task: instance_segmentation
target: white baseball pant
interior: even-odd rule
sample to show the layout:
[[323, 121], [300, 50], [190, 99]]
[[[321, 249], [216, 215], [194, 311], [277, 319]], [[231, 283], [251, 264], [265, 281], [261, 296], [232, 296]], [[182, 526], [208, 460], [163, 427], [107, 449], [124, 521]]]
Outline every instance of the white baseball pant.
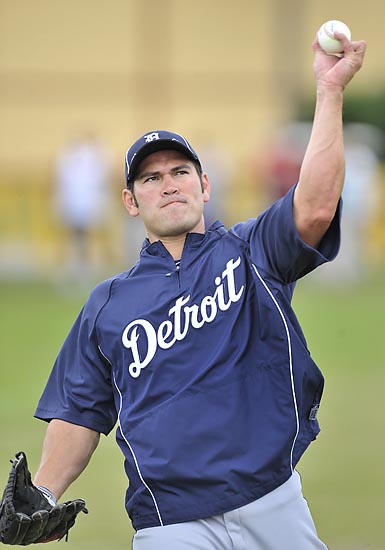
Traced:
[[300, 475], [295, 471], [290, 479], [280, 487], [263, 497], [251, 503], [232, 511], [198, 520], [182, 523], [142, 529], [135, 533], [133, 540], [133, 550], [268, 550], [327, 550], [327, 546], [319, 539], [315, 527], [308, 505], [302, 494]]

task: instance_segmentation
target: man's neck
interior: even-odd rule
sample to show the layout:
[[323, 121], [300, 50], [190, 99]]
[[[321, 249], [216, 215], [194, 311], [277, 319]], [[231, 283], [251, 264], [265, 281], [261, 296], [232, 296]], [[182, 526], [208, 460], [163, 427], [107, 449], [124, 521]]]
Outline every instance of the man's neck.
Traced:
[[148, 240], [151, 242], [157, 241], [159, 240], [167, 250], [175, 261], [181, 259], [182, 254], [186, 239], [189, 233], [198, 233], [205, 234], [205, 225], [203, 215], [202, 216], [198, 223], [189, 230], [178, 235], [174, 235], [161, 237], [148, 231]]
[[164, 238], [166, 239], [160, 239], [160, 240], [164, 246], [173, 258], [174, 260], [178, 260], [181, 258], [186, 238], [186, 235], [173, 239], [169, 238], [171, 239]]

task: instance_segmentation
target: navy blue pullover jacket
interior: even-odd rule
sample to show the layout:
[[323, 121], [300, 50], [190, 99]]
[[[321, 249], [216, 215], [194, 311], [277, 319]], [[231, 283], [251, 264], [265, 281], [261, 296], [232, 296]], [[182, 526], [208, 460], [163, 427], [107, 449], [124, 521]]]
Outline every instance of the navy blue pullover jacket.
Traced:
[[288, 479], [302, 454], [320, 430], [315, 415], [323, 391], [323, 377], [310, 355], [302, 331], [291, 306], [295, 281], [321, 264], [334, 258], [339, 248], [339, 210], [317, 251], [306, 245], [300, 238], [294, 224], [292, 210], [293, 190], [256, 218], [236, 225], [228, 230], [218, 221], [204, 234], [188, 234], [178, 270], [172, 257], [160, 242], [145, 243], [138, 262], [132, 269], [100, 284], [94, 289], [64, 343], [36, 411], [36, 417], [46, 420], [57, 418], [107, 434], [117, 425], [117, 441], [123, 452], [129, 484], [125, 506], [135, 529], [181, 522], [225, 512], [246, 504], [270, 492]]

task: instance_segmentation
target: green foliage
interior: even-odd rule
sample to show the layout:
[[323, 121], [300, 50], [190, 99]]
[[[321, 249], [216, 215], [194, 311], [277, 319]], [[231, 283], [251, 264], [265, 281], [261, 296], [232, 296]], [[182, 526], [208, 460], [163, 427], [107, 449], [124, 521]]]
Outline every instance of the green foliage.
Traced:
[[[384, 421], [385, 409], [383, 394], [385, 386], [385, 340], [383, 336], [385, 301], [385, 282], [382, 276], [355, 286], [323, 287], [309, 279], [298, 284], [294, 304], [313, 356], [325, 374], [326, 386], [320, 413], [321, 434], [302, 459], [299, 469], [303, 479], [304, 490], [321, 536], [333, 549], [344, 550], [385, 547], [383, 520], [385, 485], [384, 461], [385, 455]], [[38, 464], [46, 424], [33, 418], [33, 412], [57, 352], [86, 296], [50, 284], [34, 283], [4, 283], [0, 284], [1, 317], [0, 472], [0, 487], [4, 486], [8, 473], [9, 461], [19, 449], [26, 451], [33, 472]], [[73, 550], [85, 550], [93, 548], [124, 549], [129, 547], [132, 530], [124, 509], [124, 495], [127, 483], [123, 469], [123, 459], [112, 434], [107, 438], [103, 437], [99, 448], [85, 472], [67, 491], [65, 498], [84, 497], [91, 514], [78, 518], [76, 527], [71, 530], [69, 542]], [[35, 547], [47, 550], [46, 544]]]
[[344, 106], [344, 119], [348, 122], [358, 122], [367, 123], [378, 127], [385, 132], [385, 89], [380, 89], [380, 90], [358, 94], [347, 94]]

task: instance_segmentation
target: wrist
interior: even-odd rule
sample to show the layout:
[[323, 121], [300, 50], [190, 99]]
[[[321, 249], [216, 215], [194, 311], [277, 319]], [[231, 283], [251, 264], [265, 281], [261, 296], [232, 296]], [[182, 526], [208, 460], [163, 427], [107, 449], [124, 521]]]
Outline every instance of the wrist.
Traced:
[[342, 117], [343, 101], [343, 88], [339, 86], [322, 85], [317, 87], [316, 100], [316, 107], [315, 111], [318, 116], [321, 113], [333, 113], [333, 117], [334, 116], [340, 113]]
[[57, 505], [57, 500], [55, 496], [47, 487], [38, 485], [37, 488], [43, 495], [49, 503], [50, 505], [55, 506]]
[[325, 97], [340, 98], [342, 99], [345, 87], [342, 85], [327, 82], [323, 81], [317, 81], [317, 97], [321, 98]]

